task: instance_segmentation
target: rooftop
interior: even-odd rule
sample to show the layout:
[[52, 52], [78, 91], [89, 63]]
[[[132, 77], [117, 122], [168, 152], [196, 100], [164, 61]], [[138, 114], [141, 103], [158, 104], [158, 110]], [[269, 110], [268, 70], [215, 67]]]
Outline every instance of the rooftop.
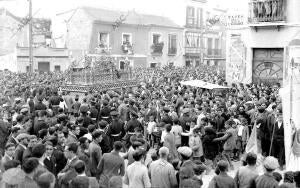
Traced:
[[182, 28], [174, 22], [169, 18], [161, 16], [153, 15], [142, 14], [138, 13], [134, 10], [126, 12], [110, 10], [97, 8], [87, 7], [82, 7], [81, 9], [85, 11], [87, 15], [89, 15], [93, 20], [94, 21], [98, 21], [115, 23], [118, 19], [123, 18], [125, 20], [121, 23], [133, 25], [156, 26], [170, 27], [177, 28]]

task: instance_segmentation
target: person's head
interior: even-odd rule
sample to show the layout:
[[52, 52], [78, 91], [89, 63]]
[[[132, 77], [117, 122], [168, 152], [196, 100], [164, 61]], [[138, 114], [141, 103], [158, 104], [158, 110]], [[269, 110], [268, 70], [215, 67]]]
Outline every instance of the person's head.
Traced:
[[170, 124], [166, 124], [165, 126], [165, 130], [169, 133], [171, 131], [172, 127], [172, 125]]
[[13, 157], [15, 153], [16, 146], [12, 143], [7, 143], [5, 146], [5, 154], [9, 156], [9, 157]]
[[3, 164], [2, 164], [4, 168], [5, 171], [9, 169], [14, 168], [20, 167], [20, 165], [21, 165], [19, 160], [16, 160], [12, 159], [14, 160], [9, 160]]
[[196, 164], [193, 168], [194, 172], [196, 176], [200, 176], [203, 175], [207, 168], [205, 165], [198, 163], [200, 164]]
[[78, 140], [80, 144], [80, 145], [83, 149], [87, 149], [89, 146], [89, 139], [88, 141], [87, 137], [80, 137]]
[[77, 153], [78, 147], [77, 143], [70, 143], [65, 147], [64, 154], [67, 159], [71, 159], [75, 157]]
[[294, 183], [294, 173], [292, 171], [288, 171], [284, 173], [284, 182], [287, 183]]
[[18, 140], [20, 144], [22, 144], [26, 146], [28, 146], [28, 139], [29, 135], [24, 133], [22, 133], [18, 135], [16, 139]]
[[152, 161], [156, 161], [158, 158], [156, 151], [155, 153], [154, 151], [151, 155], [151, 159]]
[[144, 155], [144, 152], [142, 150], [138, 149], [139, 150], [135, 150], [133, 153], [133, 159], [136, 161], [141, 161]]
[[258, 156], [254, 153], [250, 152], [251, 153], [247, 153], [246, 158], [246, 162], [249, 166], [253, 166], [256, 165], [257, 157]]
[[152, 114], [149, 118], [149, 121], [152, 122], [153, 122], [155, 118], [154, 117]]
[[159, 150], [159, 154], [160, 158], [164, 159], [168, 159], [167, 158], [169, 154], [169, 149], [166, 147], [161, 147]]
[[115, 141], [114, 143], [114, 147], [113, 145], [115, 151], [117, 151], [117, 152], [121, 151], [121, 150], [123, 147], [123, 145], [121, 141]]
[[38, 184], [39, 188], [54, 188], [56, 180], [54, 175], [51, 173], [49, 172], [45, 172], [41, 174], [36, 178], [36, 183]]
[[53, 143], [49, 141], [47, 141], [46, 143], [45, 141], [46, 154], [45, 152], [46, 156], [50, 156], [48, 157], [52, 156], [54, 150]]
[[33, 175], [39, 164], [39, 162], [37, 158], [32, 158], [34, 157], [30, 158], [24, 161], [23, 165], [22, 166], [23, 171], [27, 174], [32, 175]]
[[300, 187], [300, 171], [296, 171], [295, 173], [294, 171], [294, 180], [297, 188]]
[[227, 172], [228, 170], [228, 166], [229, 166], [227, 161], [221, 160], [217, 163], [217, 169], [221, 172]]
[[81, 160], [80, 160], [76, 162], [75, 167], [76, 168], [74, 168], [77, 174], [83, 174], [85, 171], [85, 163]]
[[61, 131], [60, 130], [57, 134], [58, 142], [60, 144], [64, 144], [66, 140], [66, 138], [63, 132]]
[[93, 133], [96, 128], [96, 126], [92, 124], [88, 126], [88, 131], [89, 133]]
[[32, 152], [32, 156], [39, 159], [39, 158], [43, 157], [43, 156], [46, 151], [46, 149], [45, 145], [41, 144], [37, 144], [33, 147]]
[[182, 146], [184, 147], [179, 147], [177, 150], [180, 155], [181, 159], [184, 161], [189, 160], [191, 157], [192, 153], [192, 149], [186, 146]]
[[95, 142], [100, 143], [101, 142], [103, 138], [102, 133], [101, 131], [96, 131], [92, 133], [92, 137]]
[[274, 157], [273, 156], [269, 156], [267, 157], [266, 157], [263, 163], [263, 165], [266, 171], [267, 172], [271, 173], [272, 172], [278, 168], [279, 166], [278, 160]]
[[36, 135], [31, 135], [29, 136], [29, 140], [28, 147], [29, 147], [33, 148], [37, 143], [37, 139]]
[[272, 174], [275, 180], [279, 183], [282, 179], [282, 175], [281, 174], [277, 172], [273, 172]]
[[77, 125], [73, 125], [71, 128], [73, 133], [77, 136], [80, 134], [80, 127]]

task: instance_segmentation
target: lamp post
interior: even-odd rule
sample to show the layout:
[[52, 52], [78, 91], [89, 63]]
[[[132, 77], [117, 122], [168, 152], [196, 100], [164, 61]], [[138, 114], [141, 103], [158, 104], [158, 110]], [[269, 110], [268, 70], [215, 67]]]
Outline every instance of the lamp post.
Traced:
[[32, 0], [28, 0], [29, 2], [29, 26], [28, 24], [29, 28], [29, 64], [30, 72], [32, 73], [34, 72], [33, 61], [33, 40], [32, 25]]

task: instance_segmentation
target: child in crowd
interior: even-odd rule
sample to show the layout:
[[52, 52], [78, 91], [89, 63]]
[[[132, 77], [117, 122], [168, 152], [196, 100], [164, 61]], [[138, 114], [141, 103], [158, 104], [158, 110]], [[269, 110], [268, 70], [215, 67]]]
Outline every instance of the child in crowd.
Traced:
[[178, 118], [175, 118], [173, 121], [173, 125], [171, 131], [172, 135], [173, 133], [175, 137], [175, 144], [176, 148], [180, 147], [181, 145], [181, 135], [183, 131], [181, 125], [180, 127]]
[[175, 144], [175, 138], [174, 134], [171, 133], [172, 125], [168, 124], [166, 125], [165, 126], [166, 135], [164, 137], [164, 141], [163, 145], [169, 149], [169, 160], [171, 160], [171, 161], [176, 158], [178, 157], [177, 154], [177, 152]]
[[154, 139], [152, 134], [156, 125], [155, 119], [153, 115], [152, 115], [149, 117], [149, 121], [147, 127], [147, 137], [146, 135], [147, 141], [148, 139], [150, 143], [149, 143], [151, 147], [154, 147]]
[[[201, 135], [200, 128], [195, 128], [197, 129], [193, 129], [193, 132], [189, 139], [189, 147], [192, 149], [193, 153], [193, 160], [201, 160], [199, 159], [203, 158], [203, 148], [201, 139]], [[202, 161], [204, 161], [203, 159]]]

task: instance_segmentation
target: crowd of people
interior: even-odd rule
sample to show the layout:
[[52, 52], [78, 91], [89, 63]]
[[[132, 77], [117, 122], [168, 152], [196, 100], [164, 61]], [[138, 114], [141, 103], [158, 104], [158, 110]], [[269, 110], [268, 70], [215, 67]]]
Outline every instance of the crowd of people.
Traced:
[[[73, 96], [69, 91], [61, 91], [59, 87], [67, 80], [62, 73], [32, 74], [11, 73], [6, 71], [0, 73], [1, 91], [0, 152], [0, 187], [35, 188], [120, 188], [126, 185], [130, 188], [198, 188], [202, 186], [204, 175], [214, 172], [214, 176], [209, 183], [208, 188], [251, 188], [300, 187], [300, 172], [284, 172], [284, 179], [275, 169], [285, 169], [284, 131], [281, 100], [278, 92], [280, 84], [269, 85], [259, 84], [233, 84], [229, 86], [225, 81], [225, 72], [214, 67], [202, 65], [196, 68], [173, 68], [137, 69], [132, 72], [143, 82], [135, 88], [122, 88], [114, 91], [88, 92], [83, 96], [77, 95]], [[199, 79], [228, 87], [222, 90], [210, 90], [180, 85], [181, 80]], [[250, 135], [255, 131], [257, 135], [258, 151], [255, 153], [246, 151], [250, 141]], [[263, 156], [264, 174], [259, 174], [257, 168], [258, 153]], [[294, 145], [293, 151], [300, 156], [300, 146]], [[236, 170], [235, 177], [228, 176], [228, 170]], [[295, 130], [295, 139], [300, 141], [300, 131]], [[236, 166], [234, 162], [241, 162], [242, 166]]]

